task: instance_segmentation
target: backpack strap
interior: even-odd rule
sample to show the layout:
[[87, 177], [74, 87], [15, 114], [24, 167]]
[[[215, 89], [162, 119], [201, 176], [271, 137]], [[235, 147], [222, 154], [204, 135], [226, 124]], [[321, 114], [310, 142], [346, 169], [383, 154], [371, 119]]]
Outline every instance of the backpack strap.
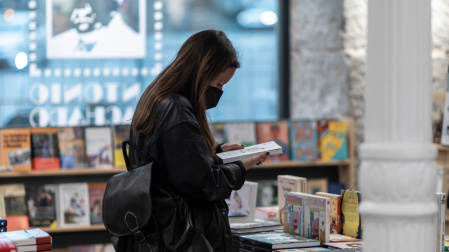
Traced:
[[123, 155], [127, 170], [129, 171], [132, 170], [131, 162], [130, 162], [126, 146], [129, 145], [131, 149], [132, 147], [137, 154], [138, 154], [140, 161], [143, 161], [143, 164], [146, 164], [154, 160], [152, 159], [154, 158], [147, 159], [147, 158], [143, 152], [142, 152], [138, 146], [128, 139], [122, 142], [122, 149]]

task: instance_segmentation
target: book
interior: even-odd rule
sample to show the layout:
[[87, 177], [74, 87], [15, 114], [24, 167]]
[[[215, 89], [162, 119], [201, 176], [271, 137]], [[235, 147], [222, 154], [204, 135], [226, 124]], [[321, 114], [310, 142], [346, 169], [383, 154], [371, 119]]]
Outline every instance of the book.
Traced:
[[277, 180], [273, 179], [269, 179], [271, 180], [259, 180], [258, 183], [258, 189], [256, 206], [259, 207], [266, 207], [276, 205], [278, 204], [278, 198], [277, 191], [278, 193], [277, 184]]
[[439, 192], [438, 191], [435, 195], [438, 211], [437, 210], [436, 225], [436, 251], [439, 252], [443, 252], [444, 250], [445, 228], [445, 208], [447, 203], [446, 202], [446, 197], [445, 193]]
[[258, 184], [255, 182], [245, 181], [241, 189], [232, 192], [230, 197], [229, 216], [236, 215], [248, 215], [248, 222], [254, 222], [255, 218], [255, 213], [257, 194], [257, 188]]
[[254, 156], [260, 153], [265, 151], [269, 151], [270, 152], [270, 156], [275, 155], [282, 153], [282, 149], [276, 142], [272, 141], [264, 143], [246, 147], [244, 149], [228, 151], [226, 152], [217, 153], [216, 155], [222, 160], [224, 164], [233, 162], [237, 161]]
[[88, 163], [88, 168], [113, 169], [113, 164], [112, 146], [111, 127], [86, 127], [85, 131], [86, 151]]
[[11, 231], [3, 233], [0, 233], [0, 237], [5, 237], [13, 241], [13, 242], [17, 247], [21, 246], [34, 245], [47, 244], [51, 244], [52, 242], [52, 237], [46, 232], [41, 229], [28, 229], [24, 230], [21, 230]]
[[263, 221], [257, 221], [255, 222], [235, 223], [230, 223], [231, 232], [234, 233], [250, 233], [266, 231], [279, 230], [283, 229], [281, 224], [277, 222]]
[[434, 92], [436, 93], [432, 93], [432, 122], [433, 142], [436, 143], [441, 143], [442, 128], [443, 122], [444, 110], [446, 95], [446, 93], [442, 92]]
[[330, 215], [330, 199], [305, 193], [293, 192], [286, 193], [284, 232], [312, 239], [316, 239], [320, 241], [321, 245], [329, 241], [330, 227], [329, 219]]
[[26, 203], [28, 211], [29, 223], [30, 227], [57, 227], [56, 216], [56, 195], [57, 185], [49, 184], [26, 184], [25, 188], [26, 192]]
[[26, 229], [29, 228], [29, 220], [27, 212], [26, 202], [25, 197], [26, 193], [24, 184], [20, 183], [12, 184], [0, 185], [0, 215], [4, 217], [7, 221], [8, 225], [8, 230]]
[[212, 134], [216, 142], [217, 143], [219, 144], [228, 142], [225, 138], [224, 128], [224, 124], [222, 123], [209, 123], [209, 127]]
[[0, 252], [17, 252], [17, 248], [16, 246], [9, 238], [5, 237], [0, 237]]
[[319, 247], [311, 247], [307, 248], [303, 248], [291, 249], [286, 249], [276, 250], [276, 252], [296, 252], [313, 251], [327, 251], [331, 250], [329, 248]]
[[362, 232], [363, 228], [362, 223], [362, 219], [358, 209], [361, 199], [361, 193], [358, 191], [348, 189], [341, 191], [341, 219], [342, 227], [341, 234], [353, 237], [360, 239], [362, 238]]
[[264, 207], [256, 207], [255, 212], [255, 218], [258, 219], [266, 221], [270, 221], [279, 223], [279, 207], [277, 206], [268, 206]]
[[7, 227], [7, 223], [8, 224], [6, 219], [1, 217], [0, 218], [0, 227]]
[[113, 139], [113, 143], [114, 149], [113, 147], [114, 165], [116, 167], [126, 167], [126, 164], [123, 155], [122, 146], [122, 142], [125, 140], [129, 139], [131, 125], [113, 125], [112, 128]]
[[449, 68], [448, 66], [447, 78], [448, 76], [446, 87], [446, 92], [445, 103], [443, 111], [442, 133], [441, 134], [441, 144], [446, 146], [449, 145]]
[[88, 192], [88, 187], [87, 183], [64, 183], [58, 185], [57, 202], [57, 217], [58, 225], [62, 227], [75, 226], [86, 226], [90, 225], [89, 205]]
[[274, 141], [277, 145], [281, 147], [282, 152], [278, 153], [275, 155], [270, 155], [266, 160], [266, 162], [278, 162], [290, 160], [289, 154], [290, 152], [289, 145], [290, 145], [289, 141], [288, 122], [286, 121], [278, 121], [274, 122], [256, 122], [256, 129], [257, 141], [260, 145], [260, 143], [265, 143], [270, 141]]
[[356, 242], [333, 242], [325, 243], [324, 245], [331, 248], [343, 249], [350, 248], [362, 249], [363, 245], [362, 246], [362, 241], [358, 241]]
[[291, 154], [291, 159], [297, 161], [313, 161], [318, 160], [318, 141], [317, 136], [316, 125], [315, 121], [309, 120], [305, 120], [299, 121], [290, 122], [290, 132]]
[[61, 169], [80, 169], [88, 167], [85, 146], [85, 127], [81, 126], [75, 127], [62, 127], [58, 128], [58, 139], [60, 154], [60, 163]]
[[230, 223], [246, 223], [250, 221], [249, 216], [249, 215], [241, 213], [231, 212], [228, 213], [228, 218]]
[[307, 192], [307, 179], [303, 177], [294, 176], [290, 175], [278, 175], [277, 179], [278, 185], [278, 205], [280, 213], [280, 217], [281, 223], [284, 223], [284, 217], [283, 215], [285, 211], [284, 212], [285, 204], [285, 193], [288, 192]]
[[59, 150], [58, 143], [58, 132], [57, 128], [31, 128], [31, 144], [32, 166], [32, 170], [59, 170], [60, 168]]
[[106, 183], [104, 182], [99, 182], [97, 183], [88, 183], [89, 200], [90, 218], [90, 223], [93, 224], [103, 224], [102, 215], [102, 206], [103, 198], [106, 187]]
[[7, 227], [0, 227], [0, 232], [7, 232]]
[[348, 159], [348, 154], [347, 125], [345, 121], [329, 121], [328, 126], [328, 130], [323, 132], [320, 136], [320, 146], [319, 144], [320, 159], [325, 161], [332, 160], [344, 160]]
[[348, 236], [341, 234], [331, 233], [329, 236], [330, 243], [331, 242], [352, 242], [359, 241], [362, 239], [353, 238], [355, 237]]
[[309, 179], [307, 182], [307, 193], [315, 195], [318, 192], [328, 192], [328, 183], [326, 178], [321, 178], [319, 179]]
[[31, 150], [30, 133], [30, 129], [24, 129], [0, 129], [0, 152], [1, 156], [0, 161], [0, 171], [31, 171]]
[[[449, 195], [449, 166], [444, 166], [443, 169], [444, 169], [443, 171], [442, 192], [443, 192], [447, 195], [445, 196]], [[445, 219], [448, 220], [449, 220], [449, 201], [447, 200], [446, 199], [445, 212]]]
[[48, 244], [38, 244], [22, 246], [17, 246], [17, 252], [34, 252], [51, 251], [52, 249], [52, 244], [50, 243], [46, 243]]
[[328, 192], [330, 193], [337, 194], [341, 194], [341, 190], [345, 190], [346, 188], [344, 184], [336, 182], [328, 182]]
[[271, 231], [273, 232], [268, 232], [253, 234], [247, 234], [239, 236], [239, 240], [244, 244], [249, 244], [261, 248], [274, 249], [293, 248], [304, 247], [319, 246], [320, 244], [319, 240], [311, 239], [306, 238], [281, 232]]
[[321, 149], [324, 144], [323, 140], [322, 140], [325, 136], [329, 135], [329, 122], [333, 120], [331, 119], [321, 119], [316, 121], [317, 130], [318, 146], [319, 157], [320, 161], [322, 159], [321, 154]]
[[236, 122], [234, 123], [225, 123], [224, 126], [225, 140], [226, 138], [229, 143], [233, 143], [242, 144], [246, 146], [251, 146], [257, 144], [256, 138], [256, 134], [255, 123], [253, 122]]
[[316, 192], [315, 195], [328, 198], [330, 199], [330, 221], [329, 219], [330, 227], [330, 234], [340, 234], [341, 230], [341, 195], [339, 194], [334, 194], [323, 192]]

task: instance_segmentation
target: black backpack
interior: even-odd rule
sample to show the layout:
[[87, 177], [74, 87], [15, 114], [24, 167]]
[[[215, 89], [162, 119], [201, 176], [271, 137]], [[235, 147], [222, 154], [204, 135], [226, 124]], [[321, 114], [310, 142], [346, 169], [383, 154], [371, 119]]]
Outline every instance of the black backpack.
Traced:
[[[159, 245], [159, 235], [156, 222], [152, 214], [152, 205], [150, 192], [151, 174], [154, 159], [148, 160], [142, 151], [135, 144], [128, 140], [122, 142], [122, 150], [127, 169], [128, 171], [112, 176], [108, 181], [103, 200], [103, 221], [105, 226], [111, 237], [111, 240], [116, 251], [149, 251], [154, 252], [158, 251]], [[137, 153], [143, 165], [137, 168], [132, 169], [126, 149], [127, 144]]]

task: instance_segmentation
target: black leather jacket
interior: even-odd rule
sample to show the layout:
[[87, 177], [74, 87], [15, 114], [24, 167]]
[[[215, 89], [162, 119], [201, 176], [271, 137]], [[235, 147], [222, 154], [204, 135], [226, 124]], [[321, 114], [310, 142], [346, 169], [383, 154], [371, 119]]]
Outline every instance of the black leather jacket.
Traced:
[[[138, 133], [131, 129], [130, 139], [140, 147], [148, 157], [153, 157], [156, 162], [152, 171], [151, 191], [153, 206], [153, 214], [158, 224], [161, 237], [159, 245], [162, 251], [232, 251], [232, 241], [227, 214], [228, 208], [224, 200], [230, 196], [232, 190], [237, 190], [242, 187], [246, 172], [241, 162], [222, 164], [216, 156], [212, 158], [195, 116], [190, 101], [185, 97], [179, 94], [174, 94], [160, 102], [157, 111], [155, 125], [151, 134], [146, 135]], [[130, 150], [129, 156], [132, 164], [138, 165], [137, 156]]]

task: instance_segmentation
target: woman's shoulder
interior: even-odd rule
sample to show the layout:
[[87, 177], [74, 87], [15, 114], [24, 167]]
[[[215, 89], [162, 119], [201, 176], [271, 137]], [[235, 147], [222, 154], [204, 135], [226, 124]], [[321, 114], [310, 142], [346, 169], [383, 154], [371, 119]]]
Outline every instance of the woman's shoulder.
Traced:
[[162, 121], [169, 124], [176, 124], [183, 121], [189, 121], [196, 122], [196, 117], [195, 119], [193, 108], [188, 98], [185, 97], [179, 94], [171, 94], [160, 102], [157, 109], [157, 118]]

